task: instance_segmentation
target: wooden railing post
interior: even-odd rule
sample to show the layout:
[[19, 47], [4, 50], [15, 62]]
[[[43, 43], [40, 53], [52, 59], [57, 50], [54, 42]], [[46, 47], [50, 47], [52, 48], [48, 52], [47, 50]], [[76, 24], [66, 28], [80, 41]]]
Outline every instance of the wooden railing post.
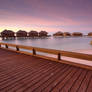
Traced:
[[58, 53], [58, 60], [61, 60], [61, 55], [62, 54]]
[[16, 51], [19, 51], [19, 47], [17, 45], [16, 47]]
[[33, 55], [36, 55], [36, 51], [33, 47], [33, 49], [32, 52], [33, 50]]
[[8, 48], [8, 45], [6, 43], [5, 47]]

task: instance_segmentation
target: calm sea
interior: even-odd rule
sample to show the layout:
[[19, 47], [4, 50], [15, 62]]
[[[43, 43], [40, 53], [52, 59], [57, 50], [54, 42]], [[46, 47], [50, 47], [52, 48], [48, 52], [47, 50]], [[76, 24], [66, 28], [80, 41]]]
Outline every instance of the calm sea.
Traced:
[[38, 38], [32, 39], [24, 39], [10, 40], [0, 40], [0, 42], [9, 43], [17, 44], [21, 45], [32, 46], [44, 48], [48, 48], [60, 50], [71, 51], [77, 50], [81, 50], [84, 49], [82, 50], [86, 49], [84, 50], [88, 49], [92, 49], [92, 45], [90, 45], [90, 42], [92, 39], [91, 37], [65, 37], [67, 38], [63, 37], [55, 37], [57, 38], [53, 37], [48, 37], [50, 38], [42, 38], [36, 39]]

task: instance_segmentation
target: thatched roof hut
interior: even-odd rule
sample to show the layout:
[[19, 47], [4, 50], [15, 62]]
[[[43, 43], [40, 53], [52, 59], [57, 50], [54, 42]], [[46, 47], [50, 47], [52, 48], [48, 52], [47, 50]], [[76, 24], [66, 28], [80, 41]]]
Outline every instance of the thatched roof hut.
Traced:
[[55, 36], [64, 36], [63, 32], [59, 31], [60, 32], [56, 32], [55, 34], [52, 35]]
[[76, 32], [72, 33], [72, 36], [82, 36], [84, 35], [80, 32]]
[[63, 35], [66, 36], [71, 36], [71, 33], [67, 32], [64, 32]]
[[92, 46], [92, 41], [90, 43]]
[[44, 31], [40, 31], [39, 33], [39, 37], [47, 37], [48, 36], [48, 32]]
[[27, 37], [27, 32], [22, 30], [19, 30], [16, 34], [17, 37]]
[[5, 29], [7, 30], [2, 31], [1, 33], [1, 37], [7, 37], [5, 38], [11, 37], [15, 37], [14, 33], [15, 34], [13, 31], [9, 30]]
[[38, 32], [37, 31], [33, 31], [33, 30], [29, 32], [29, 37], [38, 37]]
[[89, 31], [88, 36], [92, 36], [92, 32], [90, 32]]

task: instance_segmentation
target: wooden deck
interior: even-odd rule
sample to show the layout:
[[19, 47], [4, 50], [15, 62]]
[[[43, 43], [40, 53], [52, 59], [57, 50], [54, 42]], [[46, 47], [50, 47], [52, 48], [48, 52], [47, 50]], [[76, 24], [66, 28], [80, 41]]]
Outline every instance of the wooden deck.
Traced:
[[42, 59], [40, 58], [27, 55], [18, 53], [12, 51], [1, 49], [0, 50], [0, 92], [92, 92], [92, 71], [90, 70], [80, 68], [69, 65], [64, 64], [50, 61], [51, 60]]

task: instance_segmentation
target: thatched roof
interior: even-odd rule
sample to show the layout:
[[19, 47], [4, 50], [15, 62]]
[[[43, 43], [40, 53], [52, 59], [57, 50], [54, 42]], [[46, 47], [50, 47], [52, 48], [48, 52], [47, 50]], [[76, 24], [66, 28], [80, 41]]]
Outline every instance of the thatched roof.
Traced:
[[89, 31], [88, 36], [92, 36], [92, 32], [90, 32]]
[[7, 30], [2, 31], [1, 34], [2, 37], [14, 37], [14, 33], [15, 34], [13, 31], [9, 30], [5, 29]]
[[71, 33], [67, 32], [64, 32], [64, 36], [71, 36]]
[[16, 34], [17, 37], [27, 37], [27, 32], [22, 30], [19, 30]]
[[76, 32], [72, 33], [72, 36], [82, 36], [84, 35], [80, 32]]
[[29, 33], [29, 37], [37, 37], [38, 36], [38, 32], [33, 30], [32, 29]]
[[48, 32], [44, 31], [40, 31], [39, 34], [39, 36], [47, 36], [48, 34]]
[[54, 34], [52, 35], [55, 36], [63, 36], [63, 32], [59, 31]]

